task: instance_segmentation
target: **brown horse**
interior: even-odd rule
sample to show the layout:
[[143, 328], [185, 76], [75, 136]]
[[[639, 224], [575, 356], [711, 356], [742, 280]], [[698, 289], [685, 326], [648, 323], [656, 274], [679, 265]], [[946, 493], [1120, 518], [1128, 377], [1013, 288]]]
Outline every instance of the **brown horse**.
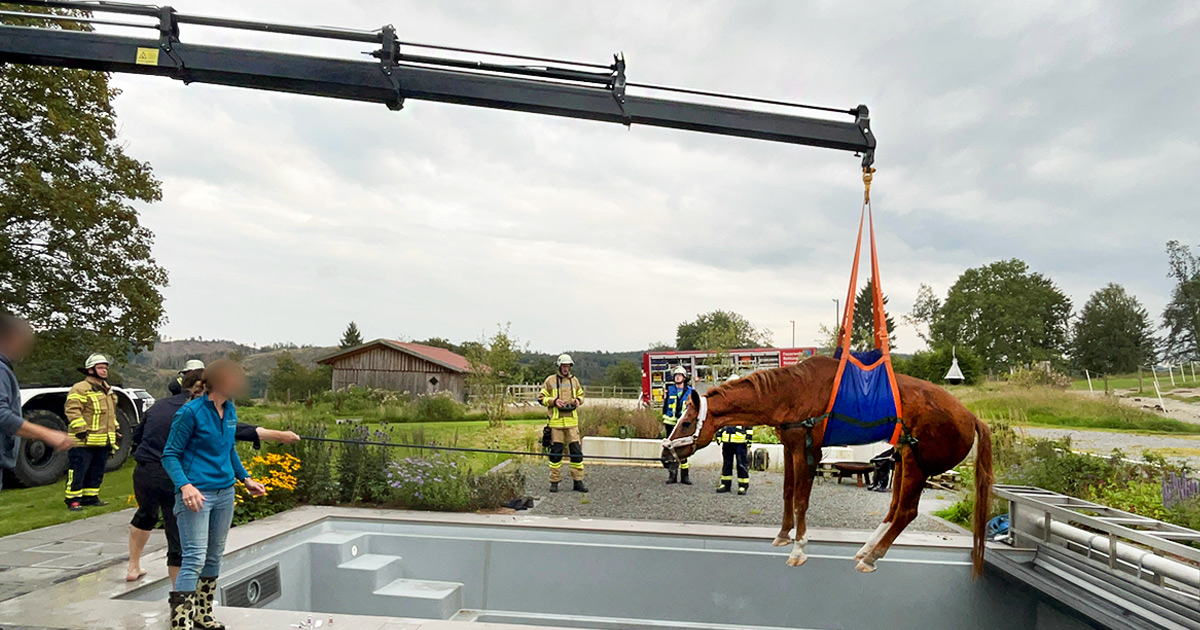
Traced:
[[[990, 431], [951, 394], [927, 381], [897, 374], [905, 424], [916, 441], [916, 446], [900, 445], [896, 450], [902, 455], [896, 467], [892, 501], [887, 516], [856, 555], [857, 570], [870, 573], [901, 532], [918, 515], [918, 504], [927, 478], [950, 469], [964, 460], [977, 438], [978, 444], [975, 466], [975, 528], [972, 555], [974, 574], [982, 572], [985, 541], [982, 524], [987, 516], [993, 476]], [[814, 357], [794, 366], [756, 372], [713, 389], [703, 397], [694, 392], [686, 412], [664, 443], [664, 457], [686, 457], [710, 443], [720, 427], [762, 425], [777, 427], [825, 414], [839, 362], [827, 357]], [[809, 429], [791, 428], [779, 432], [785, 447], [784, 515], [782, 529], [773, 544], [784, 545], [793, 541], [790, 535], [794, 521], [796, 534], [787, 565], [798, 566], [806, 561], [807, 530], [805, 519], [813, 478], [808, 455], [816, 462], [820, 462], [820, 432], [815, 432], [811, 451], [806, 451]]]

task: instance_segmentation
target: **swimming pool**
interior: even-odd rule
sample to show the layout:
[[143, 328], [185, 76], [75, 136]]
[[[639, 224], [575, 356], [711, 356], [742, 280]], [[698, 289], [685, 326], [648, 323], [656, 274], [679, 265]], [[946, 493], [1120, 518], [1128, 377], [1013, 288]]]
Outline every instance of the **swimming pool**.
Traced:
[[[873, 576], [854, 572], [851, 558], [860, 544], [837, 532], [814, 532], [807, 564], [797, 569], [784, 566], [787, 548], [773, 548], [763, 528], [526, 517], [397, 513], [384, 517], [357, 510], [354, 515], [333, 513], [227, 554], [219, 603], [242, 608], [297, 612], [289, 619], [298, 620], [310, 614], [319, 621], [348, 614], [447, 621], [466, 629], [482, 623], [608, 629], [689, 628], [920, 628], [927, 630], [974, 628], [1034, 629], [1087, 627], [1024, 586], [991, 573], [972, 581], [967, 537], [920, 535], [893, 549]], [[169, 588], [164, 580], [120, 595], [121, 600], [162, 604]]]

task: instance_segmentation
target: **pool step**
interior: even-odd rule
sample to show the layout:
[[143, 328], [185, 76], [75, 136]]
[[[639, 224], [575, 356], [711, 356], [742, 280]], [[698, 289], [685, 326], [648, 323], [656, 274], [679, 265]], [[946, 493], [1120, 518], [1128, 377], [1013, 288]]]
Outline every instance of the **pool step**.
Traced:
[[373, 592], [401, 577], [403, 573], [403, 565], [401, 556], [367, 553], [338, 564], [339, 573], [353, 588]]
[[391, 601], [385, 605], [392, 616], [405, 616], [435, 619], [449, 619], [462, 608], [462, 583], [402, 578], [395, 580], [376, 590], [375, 595], [387, 597]]

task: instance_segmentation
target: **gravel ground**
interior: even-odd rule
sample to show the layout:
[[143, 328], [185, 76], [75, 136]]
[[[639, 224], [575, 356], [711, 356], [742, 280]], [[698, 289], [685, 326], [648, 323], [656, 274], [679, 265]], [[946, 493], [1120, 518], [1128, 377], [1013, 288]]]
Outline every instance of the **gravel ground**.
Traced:
[[[530, 514], [619, 519], [751, 524], [779, 526], [782, 518], [782, 473], [752, 471], [749, 495], [715, 494], [720, 471], [713, 469], [693, 468], [691, 475], [694, 486], [665, 485], [666, 471], [660, 468], [604, 465], [588, 466], [586, 482], [591, 492], [584, 494], [571, 492], [569, 479], [562, 484], [564, 492], [549, 494], [546, 469], [526, 469], [529, 494], [540, 499]], [[881, 522], [890, 503], [890, 493], [870, 492], [848, 480], [839, 485], [833, 480], [817, 480], [814, 484], [807, 525], [814, 527], [872, 530]], [[953, 492], [926, 490], [921, 502], [921, 513], [909, 527], [911, 531], [960, 532], [956, 527], [930, 514], [956, 500]]]
[[[1056, 439], [1070, 435], [1072, 447], [1087, 452], [1107, 455], [1114, 449], [1119, 449], [1132, 459], [1138, 459], [1145, 449], [1190, 449], [1194, 452], [1200, 448], [1200, 437], [1192, 436], [1149, 435], [1103, 431], [1095, 431], [1076, 429], [1060, 429], [1025, 427], [1019, 431], [1032, 437]], [[1169, 459], [1187, 459], [1193, 467], [1200, 468], [1200, 455], [1178, 456], [1170, 454]]]

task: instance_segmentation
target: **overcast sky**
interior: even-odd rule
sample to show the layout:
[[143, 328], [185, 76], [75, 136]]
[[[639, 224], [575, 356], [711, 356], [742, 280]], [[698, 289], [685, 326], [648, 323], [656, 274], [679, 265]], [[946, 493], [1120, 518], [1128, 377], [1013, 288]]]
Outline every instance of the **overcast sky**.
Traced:
[[[504, 321], [534, 349], [641, 349], [654, 340], [673, 341], [676, 323], [713, 309], [732, 309], [773, 332], [776, 345], [799, 344], [815, 342], [818, 325], [834, 322], [834, 299], [844, 296], [861, 195], [858, 158], [840, 151], [412, 101], [400, 113], [375, 105], [118, 75], [121, 136], [133, 156], [150, 162], [164, 185], [162, 202], [143, 208], [143, 221], [157, 234], [156, 257], [169, 271], [167, 337], [229, 338], [249, 343], [334, 343], [348, 320], [356, 320], [366, 337], [476, 339]], [[908, 311], [921, 282], [942, 294], [965, 268], [1017, 256], [1051, 277], [1080, 305], [1108, 281], [1125, 284], [1157, 318], [1170, 294], [1163, 243], [1173, 238], [1200, 246], [1196, 174], [1200, 165], [1200, 42], [1200, 3], [722, 2], [358, 2], [174, 0], [179, 11], [270, 21], [373, 29], [393, 22], [402, 39], [600, 62], [623, 50], [630, 79], [844, 107], [868, 104], [879, 143], [874, 198], [884, 286], [896, 316]], [[184, 25], [183, 40], [269, 47], [358, 58], [365, 45], [313, 45], [299, 38], [221, 33]], [[912, 329], [900, 327], [899, 351], [921, 347]]]

